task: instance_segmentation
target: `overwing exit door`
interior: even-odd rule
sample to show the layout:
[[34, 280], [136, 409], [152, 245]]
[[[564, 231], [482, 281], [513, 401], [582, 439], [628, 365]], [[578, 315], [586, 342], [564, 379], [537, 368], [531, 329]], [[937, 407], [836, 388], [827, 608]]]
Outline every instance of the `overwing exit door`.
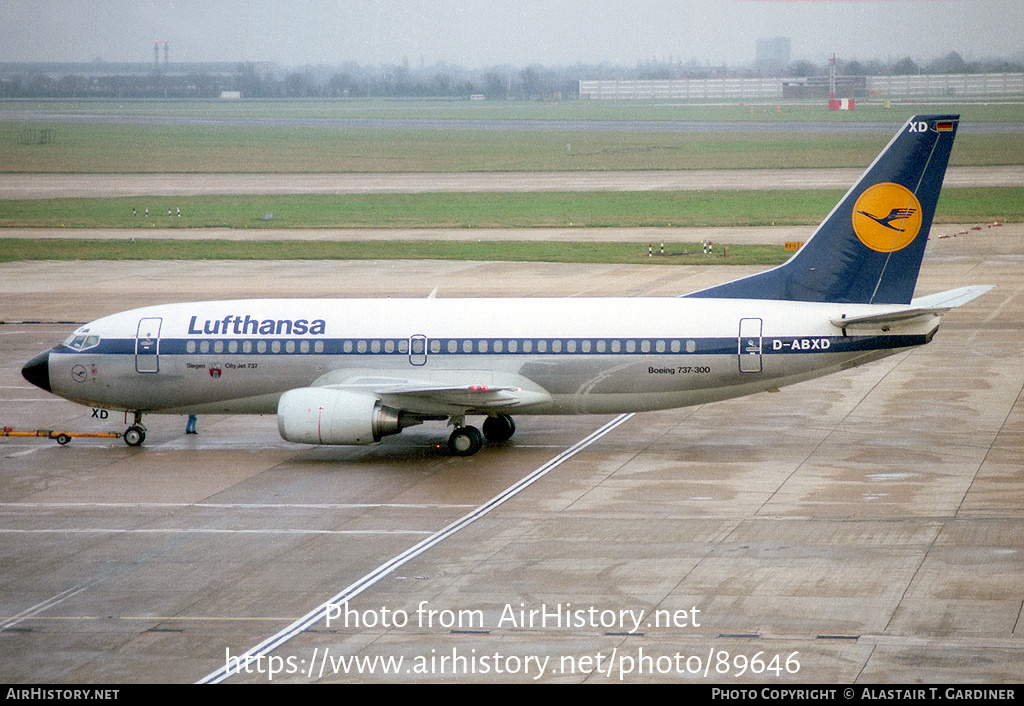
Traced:
[[422, 335], [413, 335], [409, 340], [409, 360], [411, 365], [418, 366], [425, 365], [427, 357], [427, 338]]

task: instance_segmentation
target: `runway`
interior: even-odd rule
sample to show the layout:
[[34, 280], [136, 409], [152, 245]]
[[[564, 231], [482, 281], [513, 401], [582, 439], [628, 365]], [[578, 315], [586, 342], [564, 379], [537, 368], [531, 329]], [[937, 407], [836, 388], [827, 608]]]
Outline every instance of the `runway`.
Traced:
[[[619, 191], [671, 191], [761, 189], [848, 189], [864, 169], [830, 168], [811, 169], [695, 170], [625, 172], [463, 172], [459, 173], [273, 174], [0, 174], [0, 199], [26, 199], [92, 197], [247, 195], [268, 194], [440, 193]], [[945, 181], [947, 187], [976, 186], [1018, 186], [1024, 182], [1024, 166], [949, 167]]]
[[[625, 417], [519, 418], [515, 439], [463, 459], [444, 453], [445, 426], [426, 423], [371, 447], [304, 448], [280, 440], [274, 418], [200, 417], [199, 436], [184, 436], [184, 418], [149, 416], [147, 446], [132, 450], [119, 441], [0, 438], [2, 679], [8, 683], [245, 682], [616, 682], [891, 683], [1018, 682], [1024, 662], [1024, 335], [1024, 224], [1008, 224], [931, 240], [918, 287], [919, 295], [970, 284], [995, 284], [997, 289], [948, 315], [933, 342], [910, 353], [770, 394], [686, 409]], [[437, 285], [441, 296], [670, 296], [752, 272], [751, 268], [399, 261], [263, 263], [0, 263], [6, 294], [0, 336], [0, 424], [28, 429], [124, 430], [124, 419], [104, 418], [29, 386], [18, 373], [26, 359], [64, 338], [76, 322], [150, 302], [244, 296], [425, 296]]]

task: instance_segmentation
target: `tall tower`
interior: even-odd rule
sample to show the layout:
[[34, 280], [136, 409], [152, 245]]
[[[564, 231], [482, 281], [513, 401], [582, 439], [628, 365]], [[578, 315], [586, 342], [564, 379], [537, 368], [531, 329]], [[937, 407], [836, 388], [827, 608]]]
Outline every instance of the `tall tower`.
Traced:
[[166, 39], [164, 42], [164, 66], [165, 72], [168, 68], [169, 58], [169, 51], [168, 42]]
[[[835, 54], [833, 52], [829, 64], [829, 95], [828, 106], [829, 110], [853, 110], [855, 107], [855, 101], [853, 97], [847, 98], [836, 98], [837, 86], [836, 73], [837, 75]], [[845, 83], [844, 88], [852, 92], [852, 88], [849, 83]]]

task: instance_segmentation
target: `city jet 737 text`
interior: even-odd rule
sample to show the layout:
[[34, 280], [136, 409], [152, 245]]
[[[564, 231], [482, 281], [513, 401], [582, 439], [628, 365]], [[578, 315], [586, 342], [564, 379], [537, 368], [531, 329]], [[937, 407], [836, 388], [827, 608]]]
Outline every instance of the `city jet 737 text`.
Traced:
[[[453, 428], [447, 443], [453, 455], [472, 455], [487, 441], [504, 442], [516, 431], [512, 415], [600, 414], [647, 411], [695, 405], [769, 390], [863, 364], [931, 341], [943, 314], [991, 289], [978, 285], [913, 299], [914, 289], [960, 116], [923, 114], [908, 120], [797, 253], [780, 267], [683, 296], [662, 298], [352, 299], [263, 299], [170, 304], [142, 308], [94, 320], [23, 366], [23, 377], [40, 388], [81, 404], [134, 413], [134, 421], [123, 436], [130, 446], [144, 443], [143, 414], [276, 414], [281, 435], [288, 441], [309, 444], [370, 444], [427, 420], [447, 420]], [[484, 417], [480, 430], [466, 422], [474, 415]]]

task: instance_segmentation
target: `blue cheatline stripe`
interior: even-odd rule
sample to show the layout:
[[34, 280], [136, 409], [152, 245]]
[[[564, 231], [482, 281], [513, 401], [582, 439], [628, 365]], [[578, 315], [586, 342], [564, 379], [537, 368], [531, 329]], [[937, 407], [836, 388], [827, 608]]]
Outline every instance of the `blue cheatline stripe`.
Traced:
[[[491, 512], [562, 464], [631, 418], [634, 414], [623, 414], [616, 417], [582, 440], [562, 452], [501, 493], [441, 530], [381, 565], [285, 628], [238, 656], [236, 664], [240, 667], [267, 655], [325, 618], [333, 606], [342, 605], [360, 594], [403, 565]], [[202, 684], [220, 683], [232, 675], [232, 670], [226, 664], [196, 682]], [[320, 676], [307, 673], [309, 677]]]
[[[426, 352], [415, 354], [431, 357], [474, 355], [503, 356], [608, 356], [729, 355], [737, 352], [737, 337], [722, 338], [606, 338], [596, 339], [544, 338], [488, 338], [430, 339], [441, 348], [429, 347]], [[217, 356], [312, 355], [347, 356], [408, 356], [408, 339], [378, 338], [353, 339], [295, 338], [254, 339], [234, 338], [208, 338], [192, 339], [166, 338], [159, 341], [159, 355]], [[765, 355], [817, 352], [843, 353], [882, 350], [920, 345], [929, 342], [928, 334], [909, 335], [762, 337], [762, 351]], [[57, 353], [112, 355], [132, 355], [136, 354], [135, 339], [105, 339], [96, 346], [79, 352], [61, 345], [54, 349]]]

